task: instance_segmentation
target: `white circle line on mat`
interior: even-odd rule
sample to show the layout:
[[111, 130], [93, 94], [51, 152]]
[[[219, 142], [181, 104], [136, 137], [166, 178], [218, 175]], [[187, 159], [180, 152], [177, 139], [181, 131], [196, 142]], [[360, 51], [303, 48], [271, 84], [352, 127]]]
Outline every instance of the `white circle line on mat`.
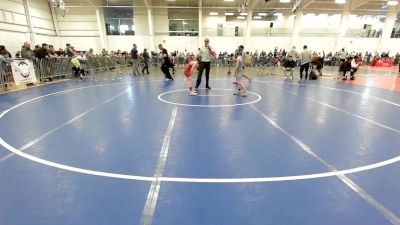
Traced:
[[[211, 108], [226, 107], [230, 107], [246, 105], [253, 104], [260, 101], [263, 98], [258, 94], [253, 92], [247, 91], [249, 93], [253, 95], [257, 96], [257, 99], [249, 102], [235, 104], [231, 104], [211, 105], [202, 105], [190, 104], [180, 103], [168, 101], [161, 97], [167, 94], [179, 92], [188, 92], [188, 90], [186, 89], [178, 89], [180, 90], [175, 90], [162, 93], [159, 96], [158, 94], [158, 99], [163, 102], [169, 104], [182, 106], [195, 107], [207, 107]], [[234, 91], [233, 89], [213, 88], [213, 90]], [[201, 96], [193, 96], [190, 98], [203, 97], [204, 97], [204, 95], [199, 95]], [[216, 97], [214, 96], [212, 95], [212, 97]], [[221, 97], [223, 96], [219, 96], [217, 97]]]

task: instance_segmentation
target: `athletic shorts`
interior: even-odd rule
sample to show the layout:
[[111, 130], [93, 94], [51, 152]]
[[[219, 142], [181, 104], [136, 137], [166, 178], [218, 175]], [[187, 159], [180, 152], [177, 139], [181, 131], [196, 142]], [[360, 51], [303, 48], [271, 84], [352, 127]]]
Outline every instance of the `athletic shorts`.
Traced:
[[243, 75], [244, 70], [239, 70], [235, 72], [236, 79], [241, 79]]

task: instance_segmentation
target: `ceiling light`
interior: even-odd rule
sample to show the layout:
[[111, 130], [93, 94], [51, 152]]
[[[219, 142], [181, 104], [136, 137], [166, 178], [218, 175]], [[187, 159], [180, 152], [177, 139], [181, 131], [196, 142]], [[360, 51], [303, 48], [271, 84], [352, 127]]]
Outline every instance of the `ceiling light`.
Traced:
[[322, 13], [324, 14], [319, 14], [319, 16], [323, 16], [324, 17], [328, 16], [328, 14], [326, 14]]
[[280, 0], [281, 3], [290, 3], [291, 0]]
[[393, 6], [398, 5], [398, 1], [396, 0], [389, 0], [387, 3], [388, 5]]
[[338, 4], [345, 4], [346, 2], [346, 0], [335, 0], [335, 3]]
[[235, 0], [223, 0], [226, 2], [233, 2]]
[[262, 19], [262, 17], [260, 16], [254, 16], [253, 19]]
[[212, 16], [218, 16], [218, 12], [210, 12], [209, 15]]
[[267, 13], [258, 13], [258, 16], [267, 16]]
[[280, 13], [275, 13], [272, 15], [277, 16], [282, 16], [284, 14]]
[[232, 12], [226, 12], [225, 15], [228, 16], [233, 16], [235, 14]]
[[247, 17], [243, 16], [237, 16], [237, 19], [245, 19]]
[[243, 13], [245, 12], [239, 14], [242, 16], [247, 16], [247, 13]]

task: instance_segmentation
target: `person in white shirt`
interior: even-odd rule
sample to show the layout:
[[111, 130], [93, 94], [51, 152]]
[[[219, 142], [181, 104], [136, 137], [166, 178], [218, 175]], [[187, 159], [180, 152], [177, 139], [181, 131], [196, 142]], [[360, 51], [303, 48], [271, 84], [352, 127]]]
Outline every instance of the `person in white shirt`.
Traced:
[[355, 78], [354, 76], [358, 69], [361, 63], [359, 61], [358, 63], [359, 56], [356, 55], [352, 60], [351, 63], [350, 78], [350, 80], [354, 80]]
[[199, 65], [199, 71], [196, 83], [196, 89], [198, 88], [201, 82], [202, 74], [205, 68], [206, 72], [206, 87], [207, 89], [211, 89], [211, 87], [209, 85], [209, 80], [210, 66], [211, 60], [216, 58], [216, 54], [215, 52], [209, 44], [209, 40], [210, 39], [206, 38], [204, 40], [205, 45], [199, 49], [198, 57], [199, 56], [201, 57], [201, 61]]
[[300, 71], [300, 80], [302, 80], [303, 76], [303, 72], [305, 69], [305, 80], [307, 80], [308, 75], [309, 65], [311, 61], [311, 52], [307, 49], [307, 45], [306, 44], [303, 48], [303, 50], [300, 55], [301, 64]]

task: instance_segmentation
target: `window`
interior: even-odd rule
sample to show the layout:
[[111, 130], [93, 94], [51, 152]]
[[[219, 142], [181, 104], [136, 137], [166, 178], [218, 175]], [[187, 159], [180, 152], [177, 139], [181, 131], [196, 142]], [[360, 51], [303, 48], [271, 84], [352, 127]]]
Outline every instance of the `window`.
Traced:
[[122, 7], [124, 8], [105, 8], [104, 11], [106, 27], [106, 31], [107, 35], [135, 35], [135, 27], [133, 17], [133, 9], [130, 7], [126, 7], [128, 8]]
[[399, 13], [396, 18], [394, 26], [392, 30], [391, 37], [392, 38], [400, 38], [400, 13]]
[[174, 9], [169, 9], [168, 11], [169, 25], [169, 35], [172, 36], [198, 36], [199, 27], [198, 24], [198, 11], [196, 10], [185, 10], [185, 11]]
[[176, 19], [169, 21], [169, 26], [170, 36], [198, 36], [198, 20], [177, 19]]

